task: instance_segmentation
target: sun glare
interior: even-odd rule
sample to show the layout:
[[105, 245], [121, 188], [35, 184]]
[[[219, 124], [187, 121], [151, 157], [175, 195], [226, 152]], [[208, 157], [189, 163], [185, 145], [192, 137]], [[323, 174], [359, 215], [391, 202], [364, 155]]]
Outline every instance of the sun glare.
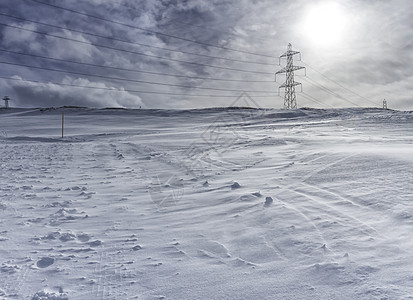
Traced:
[[338, 46], [345, 33], [346, 23], [346, 15], [343, 7], [336, 3], [328, 2], [317, 4], [309, 8], [307, 13], [299, 29], [301, 33], [313, 43], [322, 46]]

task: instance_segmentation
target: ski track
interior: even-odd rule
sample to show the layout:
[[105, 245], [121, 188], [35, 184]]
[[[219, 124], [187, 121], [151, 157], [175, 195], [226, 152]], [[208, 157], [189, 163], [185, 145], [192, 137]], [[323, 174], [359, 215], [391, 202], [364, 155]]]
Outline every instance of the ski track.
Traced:
[[347, 224], [355, 228], [359, 228], [359, 226], [363, 227], [370, 232], [378, 233], [376, 229], [372, 227], [351, 215], [345, 213], [332, 205], [326, 203], [326, 199], [313, 194], [311, 194], [300, 189], [296, 189], [291, 191], [304, 197], [308, 200], [315, 202], [316, 206], [315, 207], [317, 210], [324, 211], [329, 215], [340, 223]]

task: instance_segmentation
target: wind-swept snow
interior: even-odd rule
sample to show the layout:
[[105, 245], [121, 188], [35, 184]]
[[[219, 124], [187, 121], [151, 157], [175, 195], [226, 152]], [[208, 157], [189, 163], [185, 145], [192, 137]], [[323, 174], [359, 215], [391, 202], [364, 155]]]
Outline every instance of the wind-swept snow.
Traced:
[[[392, 299], [413, 297], [413, 136], [413, 114], [406, 112], [360, 109], [323, 110], [303, 109], [292, 111], [237, 109], [214, 109], [179, 111], [155, 110], [99, 110], [66, 108], [43, 110], [10, 109], [0, 111], [0, 299], [355, 299]], [[65, 139], [60, 138], [60, 121], [62, 109], [65, 113]]]

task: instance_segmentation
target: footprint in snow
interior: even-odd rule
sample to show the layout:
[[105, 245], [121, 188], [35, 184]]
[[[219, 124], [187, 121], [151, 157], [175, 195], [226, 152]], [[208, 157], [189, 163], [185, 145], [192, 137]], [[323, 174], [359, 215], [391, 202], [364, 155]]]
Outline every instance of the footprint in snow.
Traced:
[[232, 189], [237, 189], [241, 187], [238, 182], [234, 182], [231, 186]]
[[259, 198], [260, 197], [262, 197], [262, 194], [259, 192], [256, 192], [252, 193], [252, 195]]
[[273, 202], [273, 201], [272, 197], [266, 197], [264, 205], [264, 207], [266, 207], [270, 206]]
[[50, 266], [55, 262], [54, 258], [46, 257], [41, 258], [38, 262], [37, 260], [37, 267], [42, 268], [46, 268]]

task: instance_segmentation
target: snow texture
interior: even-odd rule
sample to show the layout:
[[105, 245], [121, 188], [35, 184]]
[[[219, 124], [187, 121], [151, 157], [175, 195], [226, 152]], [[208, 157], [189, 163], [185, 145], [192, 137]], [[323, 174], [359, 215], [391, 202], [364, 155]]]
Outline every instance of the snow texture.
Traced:
[[[321, 299], [413, 299], [413, 113], [379, 109], [299, 110], [206, 109], [181, 111], [161, 110], [129, 110], [61, 108], [57, 109], [0, 109], [0, 299]], [[60, 137], [61, 111], [65, 113], [65, 138]]]

